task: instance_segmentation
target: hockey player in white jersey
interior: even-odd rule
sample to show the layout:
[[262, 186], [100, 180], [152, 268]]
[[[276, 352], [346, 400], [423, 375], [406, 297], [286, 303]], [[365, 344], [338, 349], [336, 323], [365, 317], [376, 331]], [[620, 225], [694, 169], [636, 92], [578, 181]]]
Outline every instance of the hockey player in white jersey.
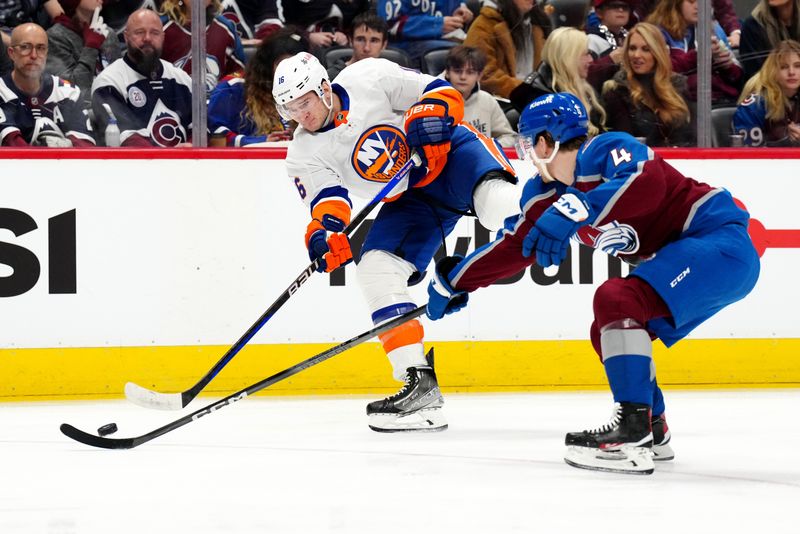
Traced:
[[[358, 264], [358, 281], [376, 325], [415, 308], [407, 287], [421, 280], [433, 255], [462, 215], [475, 215], [488, 230], [500, 228], [506, 216], [519, 211], [515, 172], [498, 145], [466, 124], [459, 124], [463, 116], [463, 98], [445, 81], [401, 67], [384, 59], [365, 59], [345, 68], [331, 84], [323, 67], [313, 55], [300, 53], [279, 63], [274, 76], [273, 94], [282, 117], [299, 122], [286, 159], [287, 171], [312, 215], [304, 238], [311, 258], [320, 258], [320, 269], [329, 272], [352, 260], [349, 242], [342, 232], [351, 218], [351, 195], [372, 199], [415, 152], [425, 161], [390, 193], [391, 200], [382, 206], [364, 242]], [[379, 337], [393, 368], [393, 377], [406, 383], [396, 395], [368, 404], [369, 427], [379, 432], [441, 430], [448, 426], [442, 411], [443, 402], [431, 358], [424, 354], [422, 325], [415, 319]]]

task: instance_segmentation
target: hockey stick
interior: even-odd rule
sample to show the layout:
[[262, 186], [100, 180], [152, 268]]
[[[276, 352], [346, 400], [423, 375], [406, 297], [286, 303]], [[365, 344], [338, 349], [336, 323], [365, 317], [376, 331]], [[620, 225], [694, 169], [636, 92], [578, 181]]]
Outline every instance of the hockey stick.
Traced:
[[[127, 382], [124, 389], [126, 398], [133, 403], [143, 407], [166, 410], [178, 410], [187, 406], [234, 357], [311, 276], [316, 270], [319, 264], [319, 260], [315, 259], [288, 287], [278, 298], [239, 339], [228, 350], [216, 364], [192, 387], [180, 393], [163, 393], [151, 390], [132, 382]], [[371, 212], [377, 204], [381, 202], [399, 182], [405, 178], [412, 168], [421, 165], [421, 158], [413, 151], [409, 159], [394, 175], [371, 201], [357, 214], [352, 219], [350, 223], [342, 232], [349, 236], [356, 229]]]
[[61, 433], [74, 440], [93, 447], [109, 449], [131, 449], [172, 431], [247, 397], [276, 383], [292, 376], [303, 370], [318, 364], [391, 329], [396, 327], [425, 313], [427, 306], [423, 305], [393, 319], [329, 349], [228, 396], [143, 435], [131, 438], [110, 438], [93, 435], [83, 431], [69, 424], [65, 423], [60, 426]]

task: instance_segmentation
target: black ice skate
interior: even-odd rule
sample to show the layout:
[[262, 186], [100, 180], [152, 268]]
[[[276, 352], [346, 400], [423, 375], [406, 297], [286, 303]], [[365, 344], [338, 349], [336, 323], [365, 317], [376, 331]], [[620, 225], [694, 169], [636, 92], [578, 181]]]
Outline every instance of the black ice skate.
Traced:
[[674, 459], [674, 452], [669, 443], [671, 439], [671, 434], [664, 415], [651, 417], [651, 424], [653, 436], [653, 459], [656, 461], [666, 461]]
[[408, 367], [405, 379], [405, 384], [399, 392], [385, 399], [369, 403], [367, 407], [367, 414], [369, 418], [369, 427], [378, 432], [421, 431], [441, 431], [447, 429], [447, 423], [442, 412], [444, 401], [440, 391], [432, 364], [432, 349], [427, 356], [430, 366]]
[[564, 442], [567, 446], [566, 463], [575, 467], [593, 470], [638, 474], [652, 474], [654, 470], [652, 446], [653, 442], [650, 409], [648, 405], [623, 402], [616, 404], [611, 420], [606, 424], [596, 429], [579, 432], [568, 433]]

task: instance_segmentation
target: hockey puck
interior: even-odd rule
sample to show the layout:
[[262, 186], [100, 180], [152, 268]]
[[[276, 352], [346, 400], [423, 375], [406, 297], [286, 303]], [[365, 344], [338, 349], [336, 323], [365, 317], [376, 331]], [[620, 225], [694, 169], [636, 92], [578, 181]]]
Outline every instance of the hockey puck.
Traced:
[[103, 436], [109, 435], [114, 433], [119, 429], [115, 423], [109, 423], [98, 428], [98, 435]]

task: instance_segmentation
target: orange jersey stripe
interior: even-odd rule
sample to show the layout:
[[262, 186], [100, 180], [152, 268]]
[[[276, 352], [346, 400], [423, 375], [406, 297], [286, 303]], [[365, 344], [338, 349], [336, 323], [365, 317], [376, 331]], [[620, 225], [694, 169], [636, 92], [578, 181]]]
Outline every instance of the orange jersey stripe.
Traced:
[[389, 331], [378, 336], [386, 353], [388, 353], [397, 348], [422, 342], [424, 335], [424, 328], [418, 320], [412, 320]]
[[476, 129], [474, 126], [466, 122], [462, 122], [461, 125], [471, 131], [481, 142], [487, 150], [500, 165], [508, 172], [512, 175], [516, 176], [516, 172], [507, 159], [502, 151], [493, 140], [487, 137]]
[[328, 200], [323, 200], [315, 205], [312, 211], [312, 218], [321, 221], [326, 213], [333, 216], [343, 221], [345, 225], [350, 223], [351, 209], [347, 202], [337, 199], [330, 199]]
[[452, 124], [455, 125], [461, 122], [464, 116], [464, 101], [462, 96], [454, 87], [439, 87], [423, 94], [420, 101], [431, 100], [441, 100], [447, 106], [448, 114], [452, 119]]

